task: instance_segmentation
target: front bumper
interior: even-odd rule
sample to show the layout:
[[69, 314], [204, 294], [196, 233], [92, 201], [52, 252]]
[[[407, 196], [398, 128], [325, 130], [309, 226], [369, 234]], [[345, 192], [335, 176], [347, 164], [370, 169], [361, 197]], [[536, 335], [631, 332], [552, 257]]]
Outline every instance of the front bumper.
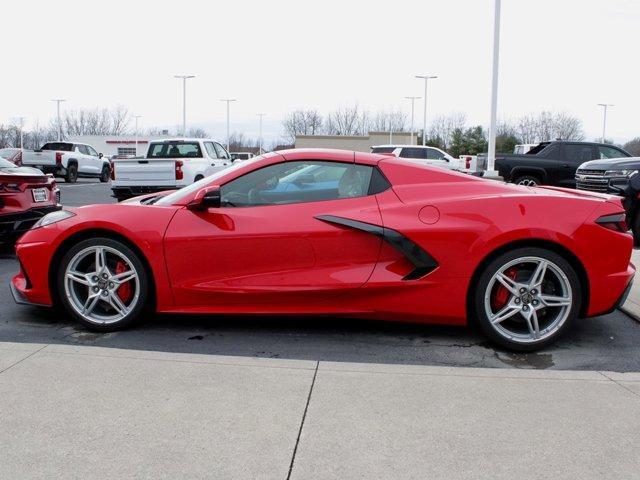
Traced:
[[112, 187], [113, 197], [119, 199], [117, 200], [122, 200], [135, 197], [142, 195], [162, 192], [170, 190], [175, 190], [182, 187], [176, 186], [123, 186], [121, 187]]
[[23, 292], [25, 290], [21, 290], [15, 285], [16, 281], [15, 279], [10, 282], [10, 287], [13, 298], [16, 303], [22, 305], [27, 305], [36, 306], [49, 307], [50, 305], [45, 304], [41, 303], [37, 303], [29, 300]]
[[34, 208], [20, 212], [3, 215], [0, 215], [0, 245], [12, 243], [21, 235], [28, 230], [42, 217], [47, 214], [62, 209], [61, 205], [52, 205], [50, 206]]

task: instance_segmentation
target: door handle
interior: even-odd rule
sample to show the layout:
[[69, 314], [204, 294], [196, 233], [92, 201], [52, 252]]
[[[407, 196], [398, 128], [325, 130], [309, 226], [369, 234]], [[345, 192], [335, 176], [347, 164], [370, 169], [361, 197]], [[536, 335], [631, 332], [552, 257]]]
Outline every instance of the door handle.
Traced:
[[562, 164], [561, 167], [565, 168], [569, 168], [571, 166], [568, 164]]

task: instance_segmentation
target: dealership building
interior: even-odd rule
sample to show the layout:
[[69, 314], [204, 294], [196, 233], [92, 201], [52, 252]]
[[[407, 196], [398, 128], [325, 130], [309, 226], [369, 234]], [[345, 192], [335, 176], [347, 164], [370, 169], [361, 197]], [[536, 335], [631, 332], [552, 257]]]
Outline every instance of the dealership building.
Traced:
[[68, 141], [70, 142], [87, 144], [93, 147], [97, 152], [101, 153], [107, 157], [111, 157], [115, 155], [125, 156], [126, 155], [132, 155], [137, 156], [146, 154], [149, 142], [153, 140], [169, 138], [172, 137], [168, 133], [160, 135], [135, 136], [133, 135], [75, 135], [69, 136]]
[[389, 132], [369, 132], [369, 134], [360, 136], [334, 135], [296, 135], [295, 144], [295, 148], [329, 148], [349, 150], [364, 152], [370, 152], [371, 147], [379, 145], [395, 144], [400, 145], [415, 145], [417, 141], [417, 135], [413, 134], [413, 140], [410, 132], [394, 132], [390, 134]]

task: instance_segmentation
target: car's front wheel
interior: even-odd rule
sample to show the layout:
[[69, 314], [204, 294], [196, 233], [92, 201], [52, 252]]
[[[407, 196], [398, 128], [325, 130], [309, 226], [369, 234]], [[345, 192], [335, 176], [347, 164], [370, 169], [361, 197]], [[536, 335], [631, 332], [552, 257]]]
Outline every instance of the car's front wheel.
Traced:
[[568, 329], [579, 313], [582, 300], [580, 282], [574, 269], [563, 257], [549, 250], [538, 248], [519, 248], [501, 255], [490, 263], [481, 274], [475, 291], [474, 306], [481, 329], [492, 341], [511, 350], [524, 351], [533, 351], [553, 343]]
[[108, 182], [110, 178], [111, 170], [109, 166], [108, 165], [104, 165], [100, 176], [100, 182], [104, 183]]
[[113, 331], [128, 327], [140, 319], [149, 295], [149, 278], [138, 255], [122, 242], [107, 238], [94, 238], [79, 242], [73, 246], [64, 254], [57, 273], [57, 289], [61, 303], [74, 318], [90, 329], [103, 332]]

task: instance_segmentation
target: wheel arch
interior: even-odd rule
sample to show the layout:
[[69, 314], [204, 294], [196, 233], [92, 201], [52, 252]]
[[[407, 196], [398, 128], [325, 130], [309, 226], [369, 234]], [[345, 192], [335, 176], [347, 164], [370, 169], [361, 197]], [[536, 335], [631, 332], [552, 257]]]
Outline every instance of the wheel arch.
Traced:
[[539, 179], [543, 184], [547, 179], [547, 175], [545, 170], [541, 168], [536, 167], [522, 166], [517, 166], [512, 169], [510, 176], [510, 181], [513, 182], [518, 178], [526, 175], [533, 176]]
[[53, 266], [59, 264], [62, 258], [72, 245], [85, 240], [98, 237], [103, 237], [118, 241], [124, 244], [134, 252], [139, 258], [143, 265], [151, 283], [149, 291], [149, 302], [153, 309], [155, 309], [157, 296], [156, 289], [156, 284], [153, 270], [147, 257], [137, 245], [125, 236], [115, 231], [103, 228], [92, 228], [76, 232], [65, 239], [57, 247], [51, 259], [48, 274], [48, 282], [52, 300], [54, 304], [58, 302], [59, 296], [56, 279], [56, 272]]
[[515, 248], [534, 247], [546, 249], [560, 255], [568, 261], [575, 271], [579, 279], [581, 288], [582, 302], [580, 306], [579, 317], [582, 318], [586, 317], [590, 301], [590, 288], [589, 279], [586, 270], [578, 257], [569, 249], [558, 243], [543, 239], [534, 239], [528, 238], [509, 242], [498, 247], [485, 256], [481, 262], [476, 267], [470, 280], [466, 298], [467, 314], [467, 318], [475, 320], [473, 305], [473, 299], [476, 287], [480, 276], [489, 263], [499, 256]]

